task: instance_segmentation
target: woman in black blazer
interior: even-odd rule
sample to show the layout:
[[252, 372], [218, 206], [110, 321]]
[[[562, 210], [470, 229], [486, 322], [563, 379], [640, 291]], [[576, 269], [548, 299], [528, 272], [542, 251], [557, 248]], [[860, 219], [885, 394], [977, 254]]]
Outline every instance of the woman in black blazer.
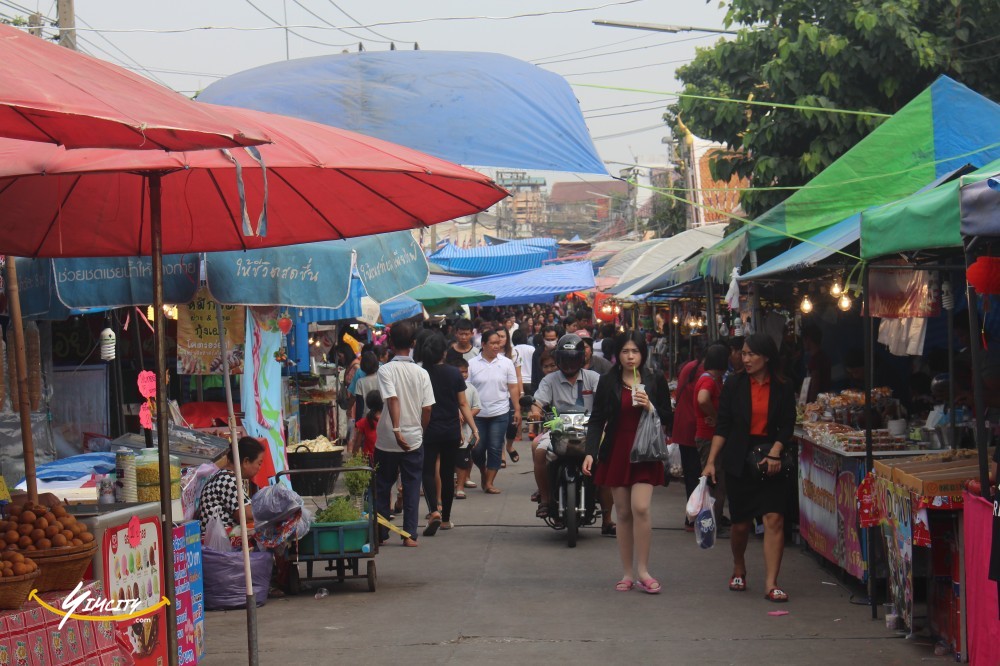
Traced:
[[[723, 388], [709, 459], [702, 474], [715, 483], [716, 458], [720, 455], [726, 480], [732, 524], [731, 545], [734, 561], [734, 570], [729, 585], [731, 591], [746, 591], [747, 574], [745, 556], [753, 518], [762, 514], [765, 528], [764, 543], [767, 599], [774, 602], [787, 602], [789, 597], [777, 584], [784, 546], [784, 515], [786, 511], [786, 480], [781, 472], [782, 451], [791, 446], [796, 417], [794, 388], [792, 382], [780, 375], [778, 350], [773, 340], [766, 334], [754, 334], [746, 338], [741, 355], [745, 372], [734, 374]], [[759, 466], [751, 451], [762, 444], [766, 455]]]
[[669, 391], [660, 375], [656, 377], [644, 370], [648, 352], [644, 334], [633, 331], [618, 337], [616, 365], [600, 378], [595, 394], [586, 440], [586, 456], [582, 465], [583, 473], [590, 476], [595, 459], [594, 481], [596, 485], [611, 488], [617, 519], [616, 535], [623, 569], [623, 577], [616, 585], [617, 591], [627, 591], [635, 587], [649, 594], [659, 593], [661, 586], [649, 573], [648, 566], [651, 536], [650, 506], [653, 486], [667, 484], [663, 462], [630, 463], [630, 455], [640, 419], [645, 411], [655, 409], [664, 425], [669, 426], [672, 420]]

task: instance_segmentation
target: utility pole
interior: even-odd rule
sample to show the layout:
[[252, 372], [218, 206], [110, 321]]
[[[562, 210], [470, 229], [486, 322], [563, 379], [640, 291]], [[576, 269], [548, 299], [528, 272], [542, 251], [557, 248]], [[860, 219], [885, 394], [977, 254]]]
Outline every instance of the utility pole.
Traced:
[[42, 37], [42, 18], [40, 13], [36, 12], [28, 16], [28, 33], [37, 37]]
[[77, 50], [77, 42], [74, 0], [57, 0], [57, 19], [59, 30], [59, 45], [73, 50]]

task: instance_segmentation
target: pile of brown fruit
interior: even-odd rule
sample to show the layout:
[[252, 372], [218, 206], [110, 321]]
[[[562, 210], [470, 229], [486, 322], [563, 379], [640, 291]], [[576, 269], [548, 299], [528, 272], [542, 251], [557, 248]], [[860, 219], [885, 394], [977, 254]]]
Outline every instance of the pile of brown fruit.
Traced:
[[10, 506], [7, 521], [0, 521], [0, 551], [41, 551], [50, 549], [84, 545], [93, 542], [94, 538], [83, 523], [79, 522], [61, 506], [50, 507], [28, 504]]
[[4, 578], [29, 574], [34, 572], [38, 569], [38, 565], [32, 560], [26, 557], [20, 553], [12, 550], [8, 550], [0, 554], [0, 575]]

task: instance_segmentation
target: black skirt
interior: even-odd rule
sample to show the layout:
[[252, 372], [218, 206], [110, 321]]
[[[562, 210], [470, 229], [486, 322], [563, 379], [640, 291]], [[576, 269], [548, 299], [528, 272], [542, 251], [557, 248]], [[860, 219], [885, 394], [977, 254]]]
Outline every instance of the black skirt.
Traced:
[[[776, 513], [784, 516], [788, 509], [788, 484], [792, 482], [785, 476], [761, 479], [758, 474], [752, 474], [746, 469], [740, 477], [726, 471], [726, 492], [729, 500], [730, 516], [733, 523], [750, 522], [756, 517], [771, 513]], [[758, 438], [751, 438], [751, 444], [756, 444]]]

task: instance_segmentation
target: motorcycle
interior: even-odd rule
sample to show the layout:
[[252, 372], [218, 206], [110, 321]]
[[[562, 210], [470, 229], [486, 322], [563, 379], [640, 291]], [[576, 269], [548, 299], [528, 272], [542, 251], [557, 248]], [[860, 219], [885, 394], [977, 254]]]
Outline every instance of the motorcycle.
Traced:
[[545, 431], [538, 440], [541, 446], [544, 442], [543, 438], [547, 437], [549, 442], [547, 450], [547, 468], [552, 500], [547, 515], [542, 519], [552, 528], [558, 530], [566, 529], [567, 535], [567, 547], [576, 547], [580, 527], [593, 525], [601, 515], [598, 509], [597, 490], [590, 477], [583, 474], [582, 463], [585, 456], [585, 443], [589, 413], [566, 413], [556, 415], [548, 421], [540, 422]]

